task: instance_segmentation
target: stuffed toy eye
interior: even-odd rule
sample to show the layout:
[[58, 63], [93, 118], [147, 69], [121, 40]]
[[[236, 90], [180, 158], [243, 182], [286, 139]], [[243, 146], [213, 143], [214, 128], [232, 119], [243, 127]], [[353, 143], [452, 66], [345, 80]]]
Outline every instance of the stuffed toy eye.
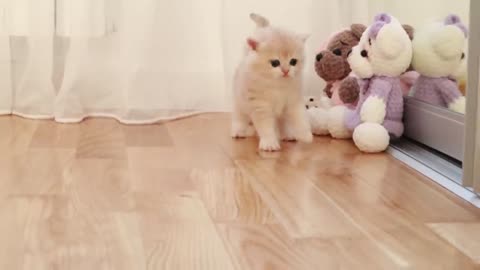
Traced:
[[338, 49], [333, 50], [333, 53], [338, 56], [340, 56], [342, 54], [341, 49], [340, 49], [336, 48]]
[[295, 66], [297, 63], [297, 59], [293, 58], [290, 60], [290, 65], [293, 66]]
[[362, 50], [361, 52], [361, 56], [364, 57], [368, 57], [368, 52], [366, 50]]
[[271, 60], [270, 62], [273, 68], [274, 66], [274, 68], [280, 66], [280, 61], [278, 60]]

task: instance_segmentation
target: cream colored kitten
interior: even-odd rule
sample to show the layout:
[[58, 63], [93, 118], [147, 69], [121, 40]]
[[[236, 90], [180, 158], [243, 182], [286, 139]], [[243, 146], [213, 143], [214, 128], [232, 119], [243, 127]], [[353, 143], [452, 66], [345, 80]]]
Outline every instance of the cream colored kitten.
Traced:
[[312, 136], [306, 113], [303, 97], [301, 92], [302, 84], [302, 72], [304, 64], [304, 44], [307, 37], [299, 35], [271, 26], [267, 19], [255, 14], [250, 14], [251, 19], [258, 25], [252, 36], [247, 39], [247, 48], [244, 56], [236, 71], [234, 82], [234, 108], [232, 120], [232, 136], [238, 138], [255, 135], [255, 130], [260, 138], [259, 149], [266, 151], [275, 151], [280, 149], [279, 140], [297, 140], [305, 142], [312, 142]]

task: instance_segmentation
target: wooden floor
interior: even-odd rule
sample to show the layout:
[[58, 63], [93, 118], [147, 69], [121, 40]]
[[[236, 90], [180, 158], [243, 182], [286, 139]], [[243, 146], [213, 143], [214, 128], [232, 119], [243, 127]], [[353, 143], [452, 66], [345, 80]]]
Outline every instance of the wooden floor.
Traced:
[[11, 117], [0, 117], [0, 270], [29, 269], [135, 270], [141, 269], [182, 270], [252, 270], [409, 269], [480, 269], [480, 211], [458, 199], [432, 182], [386, 154], [368, 155], [359, 153], [350, 141], [316, 138], [313, 145], [284, 143], [282, 153], [257, 153], [256, 139], [232, 140], [229, 136], [229, 116], [224, 114], [208, 114], [164, 124], [141, 126], [125, 126], [108, 119], [87, 120], [80, 124], [62, 125], [47, 121], [37, 121]]

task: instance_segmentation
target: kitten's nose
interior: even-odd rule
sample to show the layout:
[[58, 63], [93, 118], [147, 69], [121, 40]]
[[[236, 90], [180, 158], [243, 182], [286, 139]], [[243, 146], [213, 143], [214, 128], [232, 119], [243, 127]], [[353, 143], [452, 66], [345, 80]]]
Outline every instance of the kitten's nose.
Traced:
[[284, 76], [287, 76], [289, 72], [289, 70], [287, 69], [282, 69], [282, 72]]
[[322, 53], [320, 53], [316, 55], [316, 61], [320, 61], [321, 60], [323, 56]]

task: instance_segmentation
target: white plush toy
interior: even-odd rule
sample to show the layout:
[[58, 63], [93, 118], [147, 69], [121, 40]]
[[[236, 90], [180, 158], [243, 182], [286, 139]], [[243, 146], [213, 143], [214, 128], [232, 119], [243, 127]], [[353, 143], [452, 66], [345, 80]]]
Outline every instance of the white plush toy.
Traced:
[[307, 111], [307, 115], [309, 119], [309, 122], [311, 126], [312, 133], [316, 135], [328, 135], [329, 133], [327, 127], [327, 114], [328, 110], [332, 107], [331, 101], [328, 97], [324, 96], [317, 97], [315, 96], [306, 96], [305, 99], [305, 104]]
[[356, 145], [362, 152], [382, 152], [388, 147], [391, 137], [396, 138], [403, 134], [403, 94], [399, 76], [405, 72], [410, 65], [412, 57], [412, 44], [408, 33], [395, 17], [383, 13], [376, 16], [372, 25], [368, 27], [362, 35], [358, 45], [354, 47], [348, 57], [348, 61], [353, 72], [358, 79], [343, 80], [350, 85], [352, 81], [358, 84], [360, 95], [357, 103], [353, 108], [346, 106], [336, 106], [330, 109], [325, 117], [319, 117], [319, 113], [315, 115], [317, 122], [322, 122], [321, 128], [326, 126], [329, 134], [336, 138], [353, 138]]
[[412, 94], [415, 98], [434, 105], [448, 108], [459, 113], [465, 113], [465, 98], [461, 92], [455, 78], [460, 78], [465, 74], [466, 64], [466, 58], [465, 56], [468, 32], [464, 24], [462, 24], [459, 17], [455, 15], [449, 15], [443, 22], [433, 23], [418, 31], [415, 35], [413, 42], [413, 53], [412, 66], [420, 75], [413, 86]]

